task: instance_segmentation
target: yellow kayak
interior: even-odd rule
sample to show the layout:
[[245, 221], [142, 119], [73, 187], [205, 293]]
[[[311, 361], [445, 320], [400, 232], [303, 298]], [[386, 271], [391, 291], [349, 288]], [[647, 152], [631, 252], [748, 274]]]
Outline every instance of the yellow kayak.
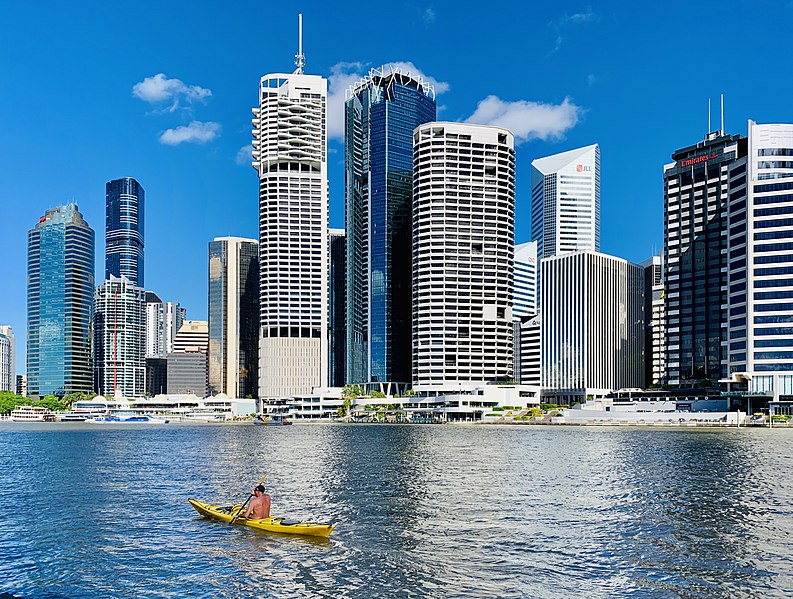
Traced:
[[[319, 537], [329, 537], [335, 525], [329, 523], [299, 522], [277, 517], [272, 517], [264, 519], [250, 520], [241, 516], [234, 520], [235, 524], [245, 525], [256, 529], [279, 533], [305, 535]], [[189, 498], [189, 502], [201, 515], [229, 523], [242, 509], [242, 504], [226, 507], [221, 507]]]

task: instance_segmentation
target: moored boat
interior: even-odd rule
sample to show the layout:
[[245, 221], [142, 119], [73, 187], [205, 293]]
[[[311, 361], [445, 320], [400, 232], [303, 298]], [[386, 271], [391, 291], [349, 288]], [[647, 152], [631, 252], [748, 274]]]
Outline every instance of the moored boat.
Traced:
[[10, 412], [9, 420], [16, 422], [50, 422], [55, 420], [56, 413], [47, 408], [39, 406], [32, 406], [22, 405], [24, 406], [19, 406]]
[[259, 414], [253, 418], [253, 425], [283, 426], [292, 424], [292, 422], [285, 416], [281, 414], [272, 414], [268, 415], [264, 414]]
[[228, 523], [234, 518], [234, 524], [245, 525], [255, 529], [271, 532], [328, 538], [335, 527], [334, 523], [299, 522], [277, 517], [273, 517], [255, 520], [251, 520], [236, 516], [242, 511], [243, 506], [239, 504], [232, 506], [222, 507], [203, 502], [191, 498], [187, 500], [194, 508], [201, 515]]

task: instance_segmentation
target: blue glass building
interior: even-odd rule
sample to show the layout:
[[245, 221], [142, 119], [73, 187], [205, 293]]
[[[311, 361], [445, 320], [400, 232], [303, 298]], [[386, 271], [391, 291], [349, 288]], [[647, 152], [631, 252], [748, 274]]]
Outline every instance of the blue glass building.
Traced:
[[144, 287], [144, 213], [145, 193], [143, 187], [133, 178], [127, 177], [109, 181], [106, 185], [106, 246], [105, 279], [109, 280], [111, 275], [117, 277], [126, 276], [132, 284], [140, 287]]
[[347, 251], [347, 383], [408, 383], [411, 379], [411, 277], [412, 255], [411, 232], [413, 145], [413, 130], [418, 126], [436, 119], [436, 105], [433, 88], [423, 80], [396, 68], [373, 69], [368, 76], [351, 88], [345, 106], [345, 172]]
[[28, 391], [29, 395], [68, 394], [74, 392], [89, 392], [93, 390], [93, 377], [91, 359], [91, 324], [94, 288], [94, 232], [83, 218], [76, 204], [68, 204], [48, 211], [28, 234], [28, 285], [27, 300], [28, 314], [27, 349]]

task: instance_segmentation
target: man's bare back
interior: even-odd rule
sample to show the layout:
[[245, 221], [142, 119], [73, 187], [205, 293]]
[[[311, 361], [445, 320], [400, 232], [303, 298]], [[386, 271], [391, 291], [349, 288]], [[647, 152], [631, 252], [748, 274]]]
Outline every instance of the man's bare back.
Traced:
[[244, 514], [244, 518], [249, 519], [261, 519], [268, 518], [270, 515], [271, 497], [265, 492], [263, 485], [258, 485], [252, 492], [253, 498]]

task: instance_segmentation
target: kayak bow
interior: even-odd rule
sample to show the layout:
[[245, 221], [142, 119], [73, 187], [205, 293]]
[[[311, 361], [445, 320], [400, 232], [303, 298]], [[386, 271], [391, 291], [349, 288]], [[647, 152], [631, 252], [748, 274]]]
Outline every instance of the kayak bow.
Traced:
[[247, 519], [241, 516], [236, 517], [242, 508], [240, 504], [228, 507], [221, 507], [189, 498], [189, 502], [201, 515], [229, 523], [234, 519], [234, 524], [245, 525], [260, 530], [279, 533], [292, 534], [320, 537], [329, 537], [335, 525], [331, 523], [300, 522], [278, 517], [271, 517], [263, 519], [253, 520]]

